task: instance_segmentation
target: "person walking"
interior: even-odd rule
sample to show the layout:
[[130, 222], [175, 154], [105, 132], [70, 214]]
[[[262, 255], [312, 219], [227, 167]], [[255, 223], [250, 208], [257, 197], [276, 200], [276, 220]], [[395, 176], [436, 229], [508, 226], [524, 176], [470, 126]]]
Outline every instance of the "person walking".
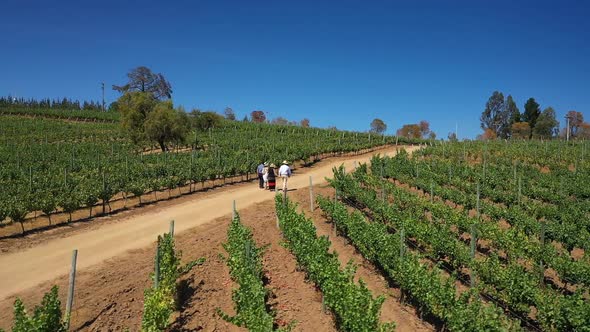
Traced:
[[268, 187], [268, 176], [269, 164], [268, 162], [264, 162], [263, 176], [264, 188], [265, 189], [269, 188]]
[[264, 167], [264, 163], [260, 163], [257, 167], [257, 172], [259, 180], [259, 188], [264, 189], [263, 173]]
[[271, 163], [268, 169], [267, 178], [268, 188], [271, 192], [275, 192], [276, 182], [275, 168], [276, 168], [275, 164]]
[[283, 191], [287, 191], [287, 182], [292, 173], [290, 166], [289, 168], [289, 164], [285, 159], [279, 169], [279, 175], [282, 179], [283, 181], [282, 185]]

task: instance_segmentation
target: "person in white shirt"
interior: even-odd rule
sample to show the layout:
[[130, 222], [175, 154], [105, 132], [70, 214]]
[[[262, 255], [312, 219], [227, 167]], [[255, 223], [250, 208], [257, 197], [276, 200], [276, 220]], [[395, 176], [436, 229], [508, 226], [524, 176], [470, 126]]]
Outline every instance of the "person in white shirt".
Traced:
[[287, 189], [287, 182], [289, 177], [291, 176], [292, 172], [288, 162], [287, 161], [283, 161], [283, 162], [279, 169], [279, 177], [281, 177], [283, 181], [283, 191], [286, 191]]

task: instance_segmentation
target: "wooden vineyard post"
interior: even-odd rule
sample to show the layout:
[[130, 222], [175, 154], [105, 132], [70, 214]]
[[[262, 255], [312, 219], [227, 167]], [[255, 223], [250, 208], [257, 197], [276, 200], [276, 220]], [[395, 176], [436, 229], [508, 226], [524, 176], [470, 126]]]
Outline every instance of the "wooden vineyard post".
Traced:
[[287, 204], [287, 191], [286, 187], [283, 191], [283, 205], [286, 206]]
[[76, 267], [78, 250], [74, 248], [72, 255], [71, 268], [69, 277], [69, 281], [68, 294], [66, 306], [66, 330], [70, 329], [69, 328], [71, 314], [73, 303], [75, 284]]
[[400, 230], [400, 250], [399, 252], [400, 260], [403, 260], [404, 256], [405, 242], [405, 234], [403, 226], [402, 226]]
[[[106, 192], [106, 176], [103, 170], [102, 178], [103, 192]], [[102, 213], [104, 216], [106, 207], [105, 205], [106, 203], [104, 199], [102, 199]]]
[[485, 184], [486, 172], [486, 157], [484, 152], [483, 157], [483, 173], [482, 180]]
[[160, 244], [161, 238], [162, 237], [158, 236], [156, 250], [154, 268], [154, 288], [158, 290], [159, 285], [160, 267]]
[[235, 220], [236, 216], [237, 212], [236, 214], [236, 202], [237, 201], [233, 200], [232, 207], [232, 220]]
[[[543, 258], [543, 254], [540, 254], [541, 258], [539, 264], [539, 277], [540, 287], [544, 287], [544, 274], [545, 270]], [[545, 230], [546, 224], [543, 220], [540, 223], [540, 235], [539, 233], [541, 250], [544, 251], [545, 243]]]
[[433, 202], [434, 188], [433, 183], [431, 180], [430, 187], [430, 201], [432, 205]]
[[480, 215], [480, 186], [478, 182], [477, 187], [477, 193], [476, 206], [477, 216], [477, 220], [479, 223]]
[[466, 162], [466, 143], [464, 143], [462, 144], [463, 150], [463, 162]]
[[517, 180], [517, 178], [516, 164], [513, 160], [513, 178], [515, 184]]
[[314, 210], [314, 202], [313, 189], [312, 176], [309, 176], [309, 184], [310, 202], [310, 211], [313, 212]]
[[471, 234], [470, 249], [470, 253], [472, 261], [472, 265], [470, 271], [471, 272], [470, 279], [470, 283], [472, 288], [475, 287], [475, 270], [474, 272], [475, 266], [475, 259], [476, 241], [477, 243], [476, 234], [476, 225], [472, 223], [471, 228]]
[[521, 201], [522, 187], [522, 176], [519, 176], [518, 183], [518, 202], [520, 205]]
[[[471, 227], [470, 255], [472, 260], [471, 275], [470, 277], [471, 287], [475, 287], [475, 273], [474, 268], [476, 245], [477, 245], [476, 230], [476, 224], [472, 224]], [[480, 220], [480, 186], [478, 182], [477, 187], [477, 196], [476, 203], [477, 219], [478, 224]]]
[[169, 233], [173, 238], [174, 234], [174, 231], [175, 221], [173, 220], [170, 221], [169, 229]]
[[452, 167], [450, 164], [449, 166], [448, 174], [449, 178], [449, 183], [451, 183], [452, 179]]

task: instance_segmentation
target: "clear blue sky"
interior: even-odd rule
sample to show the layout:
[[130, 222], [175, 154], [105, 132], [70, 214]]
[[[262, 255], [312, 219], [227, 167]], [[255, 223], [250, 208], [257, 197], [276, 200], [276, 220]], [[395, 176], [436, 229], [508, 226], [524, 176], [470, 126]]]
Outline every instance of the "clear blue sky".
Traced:
[[574, 109], [590, 115], [590, 4], [580, 1], [321, 1], [175, 1], [152, 3], [148, 1], [7, 1], [0, 6], [0, 93], [28, 97], [68, 97], [80, 99], [100, 99], [100, 81], [106, 82], [108, 103], [118, 97], [109, 86], [124, 83], [129, 69], [142, 65], [164, 74], [172, 84], [174, 105], [222, 112], [226, 106], [232, 107], [240, 118], [256, 109], [268, 111], [271, 117], [282, 116], [292, 120], [308, 117], [314, 126], [336, 126], [341, 129], [366, 131], [372, 118], [381, 117], [388, 125], [388, 133], [392, 133], [403, 124], [426, 119], [441, 138], [459, 126], [459, 137], [473, 137], [479, 133], [479, 116], [494, 89], [513, 96], [522, 112], [527, 97], [535, 97], [542, 107], [554, 106], [561, 121], [566, 111]]

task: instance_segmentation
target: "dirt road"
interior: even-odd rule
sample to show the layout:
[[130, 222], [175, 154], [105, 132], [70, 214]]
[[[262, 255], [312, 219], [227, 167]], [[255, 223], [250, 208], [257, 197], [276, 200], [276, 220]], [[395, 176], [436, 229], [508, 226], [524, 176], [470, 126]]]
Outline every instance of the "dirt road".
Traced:
[[[230, 210], [234, 199], [238, 209], [273, 198], [273, 193], [260, 190], [255, 183], [246, 183], [227, 190], [212, 193], [204, 197], [196, 195], [191, 199], [156, 212], [144, 212], [140, 209], [120, 223], [108, 224], [91, 231], [74, 234], [68, 237], [53, 239], [32, 248], [0, 256], [0, 280], [2, 280], [0, 291], [0, 300], [13, 294], [64, 274], [68, 273], [72, 250], [78, 248], [78, 269], [84, 269], [132, 249], [145, 247], [154, 241], [158, 235], [168, 231], [169, 221], [175, 219], [175, 233], [180, 233], [193, 227], [207, 223], [227, 214]], [[309, 185], [309, 176], [312, 176], [314, 184], [325, 183], [325, 177], [331, 176], [333, 167], [342, 164], [350, 170], [355, 162], [368, 162], [373, 154], [395, 155], [396, 147], [342, 159], [328, 159], [308, 169], [302, 169], [289, 180], [289, 190], [303, 190]], [[418, 147], [409, 147], [408, 152]]]

